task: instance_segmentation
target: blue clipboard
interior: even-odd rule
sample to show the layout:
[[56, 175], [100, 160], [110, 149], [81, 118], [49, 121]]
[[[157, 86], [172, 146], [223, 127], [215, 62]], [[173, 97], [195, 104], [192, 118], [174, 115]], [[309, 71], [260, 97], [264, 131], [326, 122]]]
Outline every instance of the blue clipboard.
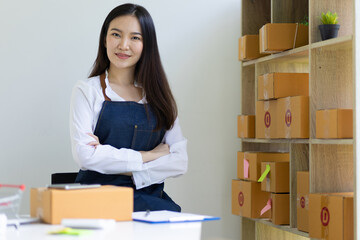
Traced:
[[173, 223], [194, 222], [207, 221], [216, 220], [220, 220], [220, 217], [218, 217], [203, 215], [188, 213], [182, 213], [164, 210], [162, 211], [150, 211], [134, 212], [132, 215], [133, 221], [137, 221], [142, 222], [154, 224], [159, 223]]

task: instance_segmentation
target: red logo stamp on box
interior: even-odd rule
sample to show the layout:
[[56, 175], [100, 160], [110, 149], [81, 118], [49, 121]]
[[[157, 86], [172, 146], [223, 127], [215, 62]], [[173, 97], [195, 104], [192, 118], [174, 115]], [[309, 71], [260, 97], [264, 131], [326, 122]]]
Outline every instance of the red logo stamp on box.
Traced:
[[305, 198], [302, 196], [300, 200], [300, 204], [301, 208], [305, 208]]
[[290, 127], [292, 120], [292, 118], [291, 111], [288, 109], [285, 114], [285, 122], [288, 127]]
[[240, 192], [238, 196], [238, 201], [240, 206], [243, 206], [244, 202], [244, 196], [242, 192]]
[[271, 116], [269, 112], [267, 110], [266, 114], [265, 112], [264, 121], [266, 128], [269, 128], [271, 124]]
[[327, 226], [329, 224], [330, 216], [329, 209], [328, 211], [327, 207], [323, 207], [321, 211], [321, 221], [323, 226]]

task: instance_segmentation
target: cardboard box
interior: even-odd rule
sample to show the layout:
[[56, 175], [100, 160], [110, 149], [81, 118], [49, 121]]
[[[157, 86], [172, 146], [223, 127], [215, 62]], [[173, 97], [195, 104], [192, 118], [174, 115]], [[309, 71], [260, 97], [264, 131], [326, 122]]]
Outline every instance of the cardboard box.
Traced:
[[327, 109], [325, 110], [320, 110], [316, 111], [316, 138], [353, 138], [353, 109]]
[[263, 26], [259, 31], [259, 36], [260, 52], [261, 54], [266, 53], [274, 53], [306, 45], [308, 44], [308, 33], [309, 31], [307, 26], [301, 24], [293, 23], [268, 23]]
[[309, 236], [312, 238], [324, 239], [333, 240], [347, 240], [354, 239], [353, 204], [353, 193], [330, 193], [324, 194], [319, 193], [315, 194], [309, 194]]
[[259, 49], [259, 35], [245, 35], [240, 38], [239, 39], [239, 60], [242, 61], [255, 59], [260, 57], [263, 56], [268, 55], [266, 54], [260, 54]]
[[[261, 163], [264, 162], [277, 162], [275, 161], [284, 162], [289, 162], [289, 153], [269, 152], [238, 152], [237, 155], [237, 177], [240, 179], [244, 179], [252, 181], [257, 182], [261, 175]], [[246, 177], [246, 173], [244, 169], [248, 163], [248, 169], [247, 173], [248, 177]], [[243, 162], [247, 161], [247, 163], [246, 164]]]
[[308, 232], [309, 232], [309, 172], [305, 171], [298, 171], [297, 174], [297, 229], [301, 231]]
[[293, 97], [281, 98], [277, 100], [277, 115], [276, 119], [278, 119], [277, 128], [278, 138], [309, 138], [309, 97], [305, 96], [297, 96]]
[[276, 110], [277, 104], [276, 100], [270, 100], [268, 101], [257, 101], [256, 106], [256, 114], [255, 118], [256, 126], [255, 132], [256, 134], [256, 138], [264, 138], [268, 139], [271, 138], [277, 138], [276, 114]]
[[238, 118], [238, 137], [241, 138], [255, 138], [255, 115], [239, 115]]
[[276, 72], [274, 73], [269, 73], [262, 75], [258, 76], [258, 100], [263, 100], [276, 99], [291, 96], [309, 96], [309, 73], [280, 73]]
[[63, 218], [89, 218], [114, 219], [117, 221], [132, 221], [133, 203], [133, 189], [128, 187], [106, 186], [102, 186], [98, 188], [70, 190], [41, 188], [32, 188], [30, 193], [31, 207], [31, 217], [40, 217], [45, 223], [56, 224], [60, 224]]
[[266, 168], [266, 164], [270, 166], [270, 170], [263, 181], [261, 183], [261, 190], [263, 191], [275, 193], [289, 193], [289, 162], [262, 162], [261, 165], [261, 173], [264, 173]]
[[232, 213], [241, 216], [251, 218], [270, 218], [270, 213], [268, 212], [261, 216], [260, 217], [260, 212], [264, 205], [265, 206], [267, 202], [270, 197], [270, 193], [265, 192], [261, 191], [261, 187], [260, 183], [240, 180], [232, 180]]
[[289, 225], [290, 223], [290, 199], [289, 194], [283, 194], [271, 193], [271, 199], [272, 203], [271, 212], [271, 220], [274, 224], [279, 225]]

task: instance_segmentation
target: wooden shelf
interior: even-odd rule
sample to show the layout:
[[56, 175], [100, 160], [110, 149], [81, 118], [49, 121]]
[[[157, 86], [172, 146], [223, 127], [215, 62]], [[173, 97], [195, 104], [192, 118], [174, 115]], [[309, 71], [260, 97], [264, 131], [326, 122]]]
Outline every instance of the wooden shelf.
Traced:
[[265, 224], [271, 227], [279, 229], [293, 234], [304, 237], [309, 238], [309, 234], [305, 232], [300, 231], [296, 228], [292, 228], [288, 225], [276, 225], [274, 224], [270, 221], [266, 219], [254, 219], [254, 221]]
[[266, 139], [248, 138], [244, 138], [240, 140], [244, 142], [255, 143], [294, 143], [307, 144], [309, 143], [309, 139]]
[[313, 144], [327, 144], [344, 145], [350, 145], [354, 144], [354, 140], [352, 139], [312, 139], [311, 142]]
[[258, 63], [266, 62], [270, 61], [274, 62], [278, 61], [282, 61], [293, 62], [291, 61], [300, 62], [308, 62], [309, 50], [309, 45], [307, 45], [301, 47], [285, 51], [278, 53], [271, 54], [271, 55], [260, 58], [245, 62], [243, 62], [242, 66], [244, 67], [257, 64]]
[[313, 49], [318, 48], [331, 46], [335, 45], [348, 44], [352, 44], [353, 36], [351, 35], [347, 35], [349, 36], [344, 36], [331, 39], [314, 43], [310, 45], [310, 48]]

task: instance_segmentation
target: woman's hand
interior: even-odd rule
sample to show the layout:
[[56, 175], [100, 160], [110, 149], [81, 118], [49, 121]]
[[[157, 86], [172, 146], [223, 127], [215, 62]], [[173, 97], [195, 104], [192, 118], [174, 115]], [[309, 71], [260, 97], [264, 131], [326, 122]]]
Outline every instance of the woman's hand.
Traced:
[[152, 150], [150, 151], [140, 151], [140, 152], [142, 155], [143, 162], [148, 162], [156, 159], [166, 155], [170, 153], [170, 149], [168, 144], [160, 143], [159, 145]]
[[94, 146], [95, 148], [99, 145], [101, 145], [97, 136], [91, 133], [87, 133], [87, 134], [95, 139], [95, 141], [90, 142], [86, 145]]

